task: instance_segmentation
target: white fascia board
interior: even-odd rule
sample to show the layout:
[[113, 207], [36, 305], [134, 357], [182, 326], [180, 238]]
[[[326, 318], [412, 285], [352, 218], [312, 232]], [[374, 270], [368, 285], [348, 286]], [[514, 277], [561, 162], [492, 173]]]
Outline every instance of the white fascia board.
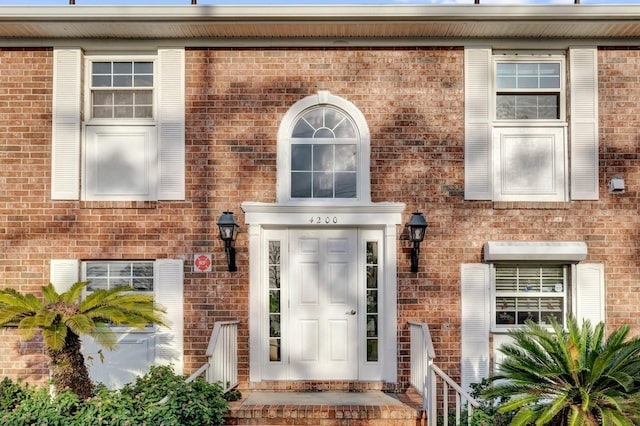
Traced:
[[62, 20], [68, 22], [81, 20], [108, 21], [200, 21], [222, 20], [247, 21], [275, 20], [314, 21], [346, 21], [350, 20], [375, 21], [394, 21], [398, 20], [419, 21], [466, 21], [472, 22], [521, 20], [534, 21], [538, 19], [551, 20], [626, 20], [633, 21], [640, 18], [640, 5], [516, 5], [512, 6], [498, 5], [238, 5], [222, 5], [202, 4], [198, 5], [151, 6], [85, 6], [79, 5], [34, 7], [30, 6], [0, 6], [0, 22], [35, 21], [49, 22]]
[[485, 262], [514, 261], [547, 261], [567, 262], [571, 263], [581, 261], [585, 259], [587, 255], [587, 247], [586, 243], [577, 241], [490, 241], [485, 243], [483, 248]]

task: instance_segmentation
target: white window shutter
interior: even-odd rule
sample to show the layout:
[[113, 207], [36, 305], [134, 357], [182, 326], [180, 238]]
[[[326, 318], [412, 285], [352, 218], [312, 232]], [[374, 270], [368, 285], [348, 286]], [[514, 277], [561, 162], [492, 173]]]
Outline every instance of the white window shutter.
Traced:
[[52, 259], [50, 262], [50, 282], [53, 284], [54, 288], [58, 294], [62, 293], [70, 289], [73, 284], [79, 281], [79, 261], [74, 259]]
[[597, 47], [592, 47], [570, 48], [570, 101], [571, 105], [570, 128], [571, 158], [571, 200], [597, 200], [599, 196], [598, 127], [598, 85], [597, 62]]
[[155, 295], [155, 301], [165, 308], [168, 327], [159, 327], [157, 335], [156, 364], [161, 365], [173, 364], [176, 374], [183, 374], [183, 350], [184, 346], [183, 337], [184, 333], [183, 304], [184, 285], [183, 272], [183, 260], [162, 259], [155, 262], [155, 274], [156, 278]]
[[55, 48], [53, 52], [53, 69], [52, 124], [52, 159], [51, 198], [55, 200], [79, 200], [80, 170], [81, 94], [81, 67], [82, 51], [77, 48]]
[[159, 49], [158, 54], [159, 61], [158, 84], [158, 153], [159, 167], [158, 200], [185, 200], [185, 70], [185, 54], [184, 49]]
[[491, 48], [465, 48], [465, 63], [464, 67], [465, 89], [465, 147], [464, 151], [465, 183], [465, 200], [492, 200], [490, 140], [491, 130], [490, 124], [491, 116], [490, 86]]
[[574, 314], [580, 325], [584, 319], [590, 320], [592, 327], [605, 320], [605, 297], [604, 274], [604, 264], [578, 264], [573, 266], [573, 296]]
[[461, 385], [466, 391], [470, 391], [470, 383], [476, 383], [489, 376], [490, 349], [489, 344], [490, 320], [490, 266], [486, 264], [461, 264]]

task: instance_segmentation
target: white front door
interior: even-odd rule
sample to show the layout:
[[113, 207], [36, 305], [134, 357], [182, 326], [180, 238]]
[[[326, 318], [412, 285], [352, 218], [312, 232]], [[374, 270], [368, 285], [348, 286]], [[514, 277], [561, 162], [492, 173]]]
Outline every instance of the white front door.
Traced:
[[290, 232], [289, 313], [289, 364], [290, 378], [295, 380], [304, 379], [325, 380], [332, 379], [356, 379], [358, 375], [358, 276], [357, 229], [314, 229], [312, 230], [294, 230]]

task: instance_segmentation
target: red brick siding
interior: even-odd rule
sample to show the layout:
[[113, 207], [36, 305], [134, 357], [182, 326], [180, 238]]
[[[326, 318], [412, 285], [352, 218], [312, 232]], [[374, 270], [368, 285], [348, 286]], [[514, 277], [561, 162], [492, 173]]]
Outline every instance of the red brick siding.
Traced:
[[[583, 240], [589, 245], [588, 261], [606, 263], [608, 325], [632, 324], [640, 331], [638, 219], [638, 168], [639, 72], [638, 50], [610, 49], [599, 51], [601, 200], [553, 204], [497, 204], [463, 200], [464, 89], [462, 48], [354, 49], [202, 49], [186, 51], [187, 194], [184, 202], [118, 203], [50, 201], [52, 52], [45, 49], [13, 49], [0, 51], [0, 284], [34, 292], [48, 282], [50, 258], [106, 259], [185, 258], [185, 371], [199, 368], [214, 321], [240, 319], [240, 380], [248, 379], [248, 266], [246, 226], [239, 206], [242, 201], [275, 202], [276, 173], [276, 135], [281, 118], [297, 100], [325, 89], [354, 103], [363, 112], [371, 132], [371, 184], [373, 201], [406, 202], [405, 223], [414, 209], [423, 211], [430, 224], [421, 248], [420, 273], [409, 273], [410, 246], [404, 235], [399, 242], [398, 265], [399, 381], [408, 381], [408, 319], [429, 322], [441, 367], [454, 376], [458, 375], [460, 324], [459, 264], [480, 261], [482, 244], [489, 240]], [[45, 362], [39, 343], [18, 343], [13, 332], [1, 331], [0, 375], [21, 376], [45, 382], [47, 375]], [[228, 273], [216, 223], [222, 210], [233, 210], [242, 230], [237, 243], [239, 272]], [[192, 273], [189, 266], [194, 253], [211, 252], [215, 256], [213, 273]], [[605, 184], [614, 173], [624, 176], [627, 188], [624, 194], [609, 194]]]

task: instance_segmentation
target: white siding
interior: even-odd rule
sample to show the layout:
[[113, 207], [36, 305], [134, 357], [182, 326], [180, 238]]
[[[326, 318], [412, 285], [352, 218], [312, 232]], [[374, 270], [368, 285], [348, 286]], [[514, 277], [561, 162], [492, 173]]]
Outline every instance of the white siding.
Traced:
[[60, 49], [56, 48], [53, 52], [53, 72], [52, 129], [52, 156], [51, 199], [74, 200], [79, 199], [80, 171], [80, 138], [81, 98], [81, 63], [82, 51], [77, 48], [70, 48]]

